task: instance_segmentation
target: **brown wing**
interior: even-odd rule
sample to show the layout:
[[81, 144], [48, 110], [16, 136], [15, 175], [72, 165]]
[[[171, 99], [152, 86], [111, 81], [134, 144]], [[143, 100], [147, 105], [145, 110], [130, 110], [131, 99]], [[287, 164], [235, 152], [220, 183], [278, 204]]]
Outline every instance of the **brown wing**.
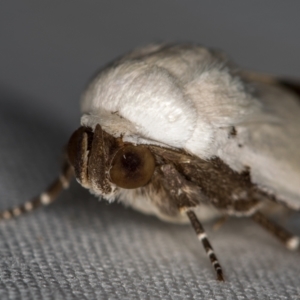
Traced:
[[282, 85], [287, 88], [293, 91], [294, 92], [300, 97], [300, 80], [297, 81], [295, 80], [281, 79], [283, 80], [279, 80], [279, 84]]
[[246, 80], [259, 82], [268, 84], [272, 84], [281, 86], [290, 90], [295, 93], [300, 97], [300, 79], [296, 79], [284, 78], [277, 77], [267, 74], [258, 73], [249, 71], [251, 72], [244, 72], [242, 73], [242, 77], [246, 79]]

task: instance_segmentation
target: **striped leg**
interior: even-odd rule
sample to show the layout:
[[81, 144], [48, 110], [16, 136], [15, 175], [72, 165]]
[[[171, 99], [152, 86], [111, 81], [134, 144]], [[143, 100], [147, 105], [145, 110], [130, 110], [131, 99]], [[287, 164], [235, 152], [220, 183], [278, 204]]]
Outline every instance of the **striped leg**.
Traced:
[[300, 245], [300, 241], [299, 237], [292, 234], [288, 232], [288, 231], [269, 219], [261, 213], [257, 212], [252, 215], [252, 219], [255, 221], [271, 233], [277, 238], [290, 250], [298, 250]]
[[204, 229], [202, 225], [193, 211], [189, 210], [186, 213], [189, 218], [192, 225], [195, 230], [197, 235], [199, 239], [202, 243], [207, 254], [217, 275], [217, 279], [220, 281], [224, 281], [224, 278], [222, 269], [220, 265], [212, 247], [208, 239]]
[[0, 212], [0, 220], [9, 219], [19, 216], [23, 214], [31, 211], [43, 205], [47, 205], [55, 201], [58, 196], [62, 190], [68, 188], [69, 184], [73, 177], [73, 170], [71, 166], [67, 163], [65, 163], [62, 169], [61, 174], [45, 191], [38, 196], [20, 205], [10, 209]]

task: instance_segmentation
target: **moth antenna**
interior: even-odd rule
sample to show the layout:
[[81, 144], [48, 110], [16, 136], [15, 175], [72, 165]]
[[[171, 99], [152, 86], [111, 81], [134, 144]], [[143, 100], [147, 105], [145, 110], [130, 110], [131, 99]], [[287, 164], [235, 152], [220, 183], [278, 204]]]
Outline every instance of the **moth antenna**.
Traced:
[[284, 228], [280, 226], [271, 220], [270, 220], [264, 215], [260, 212], [257, 212], [252, 215], [252, 219], [255, 221], [283, 243], [289, 250], [299, 250], [300, 242], [300, 240], [298, 236], [294, 235], [289, 232]]
[[18, 206], [0, 212], [0, 220], [5, 220], [10, 219], [14, 217], [17, 217], [33, 210], [43, 205], [47, 205], [55, 201], [62, 190], [67, 189], [73, 177], [73, 169], [70, 164], [66, 161], [62, 168], [61, 173], [51, 185], [43, 192], [38, 196]]
[[224, 281], [224, 277], [221, 265], [220, 264], [209, 241], [206, 233], [202, 225], [193, 211], [189, 210], [186, 213], [190, 220], [191, 224], [193, 227], [198, 237], [198, 238], [202, 243], [206, 252], [206, 253], [210, 260], [213, 267], [214, 268], [217, 275], [217, 279], [220, 281]]

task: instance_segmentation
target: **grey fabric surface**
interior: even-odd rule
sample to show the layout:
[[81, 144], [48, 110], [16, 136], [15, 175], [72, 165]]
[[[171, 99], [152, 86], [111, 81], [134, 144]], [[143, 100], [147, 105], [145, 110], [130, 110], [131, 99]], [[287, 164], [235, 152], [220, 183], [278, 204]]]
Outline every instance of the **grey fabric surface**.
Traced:
[[[288, 6], [281, 1], [273, 1], [256, 8], [247, 3], [245, 8], [233, 1], [218, 8], [211, 4], [201, 5], [191, 1], [189, 5], [158, 1], [142, 6], [135, 0], [124, 6], [119, 0], [117, 12], [114, 5], [101, 3], [90, 5], [74, 3], [71, 8], [67, 5], [43, 4], [36, 2], [10, 1], [0, 9], [1, 32], [0, 81], [0, 210], [21, 203], [41, 192], [59, 171], [62, 148], [73, 130], [79, 125], [78, 96], [88, 77], [101, 65], [132, 47], [155, 40], [189, 40], [223, 48], [245, 66], [286, 75], [300, 75], [299, 55], [300, 43], [294, 36], [300, 27], [297, 5], [290, 1]], [[0, 299], [300, 299], [300, 254], [290, 252], [250, 220], [232, 219], [217, 231], [212, 230], [212, 223], [205, 226], [225, 272], [226, 283], [217, 282], [209, 261], [191, 227], [165, 223], [122, 206], [98, 201], [74, 181], [69, 190], [64, 192], [54, 204], [14, 220], [0, 223]], [[293, 232], [300, 234], [300, 219], [298, 213], [282, 221]]]

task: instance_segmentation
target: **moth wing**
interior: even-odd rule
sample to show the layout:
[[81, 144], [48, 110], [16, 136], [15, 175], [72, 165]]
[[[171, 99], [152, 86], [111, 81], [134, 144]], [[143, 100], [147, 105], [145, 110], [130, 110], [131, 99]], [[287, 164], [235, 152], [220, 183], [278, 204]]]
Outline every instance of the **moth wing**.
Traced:
[[244, 123], [236, 124], [237, 135], [228, 144], [222, 152], [222, 157], [229, 165], [235, 169], [241, 169], [240, 162], [246, 167], [250, 168], [252, 181], [262, 189], [275, 196], [277, 200], [282, 202], [291, 208], [296, 210], [300, 210], [300, 92], [300, 83], [287, 80], [281, 80], [271, 76], [254, 73], [246, 73], [245, 77], [250, 80], [257, 90], [262, 107], [262, 112], [258, 120], [248, 120]]
[[247, 79], [256, 82], [275, 85], [276, 86], [284, 87], [288, 89], [296, 94], [300, 97], [300, 78], [299, 80], [284, 78], [277, 77], [267, 74], [258, 73], [254, 72], [243, 72], [242, 76]]

